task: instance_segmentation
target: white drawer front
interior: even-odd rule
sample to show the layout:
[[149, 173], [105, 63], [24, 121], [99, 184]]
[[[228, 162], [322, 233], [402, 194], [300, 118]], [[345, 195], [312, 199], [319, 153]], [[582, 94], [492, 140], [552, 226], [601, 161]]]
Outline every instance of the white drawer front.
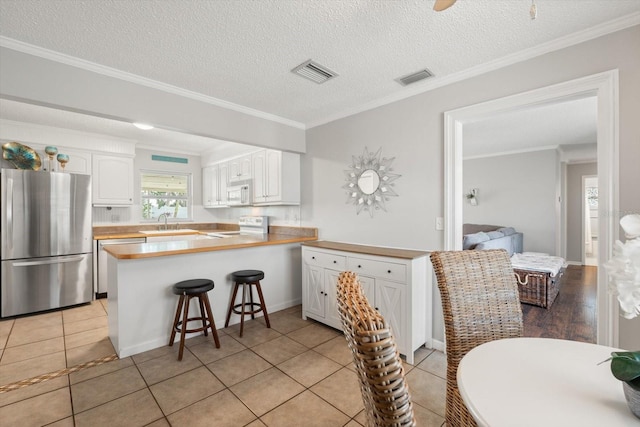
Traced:
[[401, 282], [406, 282], [406, 265], [388, 262], [356, 258], [349, 258], [348, 263], [348, 269], [357, 273], [360, 273], [380, 278]]
[[320, 252], [310, 251], [305, 251], [304, 258], [304, 262], [310, 265], [317, 266], [325, 268], [329, 268], [337, 270], [344, 270], [346, 263], [346, 257], [344, 256], [337, 255]]

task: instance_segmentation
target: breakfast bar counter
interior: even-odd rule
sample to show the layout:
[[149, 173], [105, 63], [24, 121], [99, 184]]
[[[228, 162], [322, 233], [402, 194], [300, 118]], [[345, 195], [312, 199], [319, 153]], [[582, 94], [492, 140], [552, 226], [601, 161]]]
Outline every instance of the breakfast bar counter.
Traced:
[[275, 234], [272, 233], [263, 235], [259, 234], [255, 235], [240, 235], [223, 238], [217, 238], [197, 240], [183, 240], [156, 242], [141, 244], [120, 245], [109, 247], [105, 250], [117, 259], [134, 259], [196, 253], [273, 245], [279, 245], [293, 243], [299, 243], [317, 240], [317, 235], [305, 235]]
[[[179, 281], [200, 278], [213, 280], [216, 287], [208, 293], [217, 328], [223, 327], [232, 289], [231, 273], [238, 270], [252, 269], [265, 271], [265, 278], [261, 281], [268, 312], [275, 312], [301, 303], [301, 242], [317, 240], [317, 230], [313, 228], [275, 227], [271, 226], [269, 231], [283, 231], [261, 235], [235, 235], [230, 237], [198, 240], [180, 240], [111, 246], [107, 248], [108, 308], [109, 336], [119, 357], [125, 357], [163, 346], [168, 344], [178, 299], [172, 292], [172, 286]], [[193, 299], [189, 312], [198, 313], [197, 302]], [[233, 315], [230, 324], [239, 323], [239, 316]]]

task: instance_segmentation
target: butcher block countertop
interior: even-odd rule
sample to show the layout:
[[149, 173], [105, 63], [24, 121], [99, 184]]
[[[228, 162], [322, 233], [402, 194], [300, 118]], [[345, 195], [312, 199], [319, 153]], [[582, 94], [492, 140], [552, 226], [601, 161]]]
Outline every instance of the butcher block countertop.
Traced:
[[406, 259], [411, 259], [418, 258], [429, 255], [429, 252], [423, 251], [412, 250], [392, 248], [373, 246], [361, 245], [346, 243], [327, 241], [315, 241], [303, 243], [304, 246], [325, 249], [350, 252], [378, 256]]
[[[177, 240], [145, 243], [116, 245], [104, 247], [106, 251], [118, 259], [137, 259], [195, 253], [238, 249], [252, 247], [299, 243], [317, 240], [317, 228], [299, 227], [269, 226], [269, 234], [255, 234], [235, 235], [230, 237], [220, 238], [189, 240]], [[227, 229], [214, 229], [213, 231], [230, 231]], [[135, 237], [145, 237], [145, 234], [139, 233]], [[127, 234], [122, 232], [117, 238]]]
[[[159, 225], [155, 223], [148, 224], [126, 225], [113, 226], [115, 225], [97, 226], [93, 226], [93, 240], [136, 238], [143, 238], [151, 235], [140, 232], [144, 231], [158, 230]], [[170, 231], [164, 232], [161, 234], [166, 236], [186, 234], [196, 234], [192, 231], [185, 231], [180, 229], [196, 230], [201, 233], [218, 232], [235, 231], [239, 230], [238, 224], [222, 223], [181, 223], [178, 225], [171, 223], [168, 227]], [[289, 228], [300, 229], [300, 227], [284, 227]], [[174, 230], [174, 226], [179, 228]], [[275, 228], [284, 228], [275, 226]]]

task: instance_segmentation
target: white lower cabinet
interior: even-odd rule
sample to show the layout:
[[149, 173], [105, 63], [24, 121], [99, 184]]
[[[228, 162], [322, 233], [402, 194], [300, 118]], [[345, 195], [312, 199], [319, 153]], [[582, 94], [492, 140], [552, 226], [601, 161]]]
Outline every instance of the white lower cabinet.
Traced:
[[390, 249], [388, 254], [378, 255], [385, 252], [384, 248], [319, 241], [306, 243], [302, 247], [302, 302], [303, 318], [311, 318], [334, 328], [342, 330], [342, 326], [337, 307], [337, 282], [340, 272], [348, 270], [356, 272], [364, 292], [370, 304], [377, 309], [391, 326], [400, 353], [405, 355], [408, 363], [413, 363], [413, 352], [422, 345], [432, 347], [432, 271], [427, 252]]

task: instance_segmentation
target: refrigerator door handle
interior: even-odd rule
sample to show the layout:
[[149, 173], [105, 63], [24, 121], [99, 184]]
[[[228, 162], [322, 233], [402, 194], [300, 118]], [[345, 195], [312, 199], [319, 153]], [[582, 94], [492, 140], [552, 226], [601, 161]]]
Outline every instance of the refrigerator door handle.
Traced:
[[83, 260], [83, 256], [69, 256], [67, 257], [57, 257], [44, 260], [23, 261], [19, 262], [13, 262], [12, 265], [14, 267], [23, 267], [41, 265], [56, 264], [70, 262], [75, 262]]
[[6, 198], [7, 208], [6, 216], [7, 228], [7, 238], [6, 243], [8, 247], [7, 249], [13, 249], [13, 178], [7, 178], [7, 194]]

